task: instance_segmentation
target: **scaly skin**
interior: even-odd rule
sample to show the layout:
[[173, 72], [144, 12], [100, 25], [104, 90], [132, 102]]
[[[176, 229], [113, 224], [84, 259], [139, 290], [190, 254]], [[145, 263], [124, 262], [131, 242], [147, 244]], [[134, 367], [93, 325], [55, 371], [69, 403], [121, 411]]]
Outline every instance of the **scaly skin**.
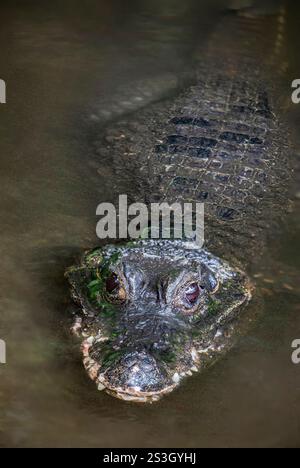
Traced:
[[[104, 139], [103, 152], [107, 152], [114, 162], [118, 192], [128, 193], [125, 187], [132, 186], [131, 200], [153, 202], [160, 201], [175, 202], [199, 201], [205, 203], [206, 225], [206, 248], [230, 260], [232, 256], [242, 261], [243, 268], [250, 262], [254, 249], [263, 249], [268, 226], [275, 225], [287, 208], [287, 180], [290, 175], [290, 151], [287, 140], [287, 132], [278, 116], [280, 92], [280, 43], [277, 36], [281, 39], [281, 17], [247, 19], [229, 15], [216, 30], [198, 67], [198, 83], [176, 99], [146, 109], [136, 118], [107, 129]], [[248, 254], [245, 259], [245, 247]]]
[[85, 369], [98, 387], [121, 399], [139, 402], [152, 402], [174, 389], [183, 377], [205, 367], [230, 348], [245, 319], [245, 308], [251, 296], [250, 280], [236, 265], [242, 265], [246, 271], [255, 251], [263, 249], [267, 228], [277, 221], [285, 210], [286, 194], [284, 189], [289, 172], [288, 149], [283, 128], [277, 116], [275, 71], [281, 53], [283, 16], [251, 18], [228, 15], [217, 29], [203, 54], [198, 58], [198, 83], [176, 99], [151, 106], [136, 117], [107, 129], [98, 151], [113, 160], [116, 170], [115, 181], [118, 193], [127, 193], [130, 185], [132, 201], [161, 202], [204, 201], [206, 217], [205, 249], [199, 250], [186, 241], [144, 241], [122, 246], [109, 246], [87, 254], [79, 265], [69, 269], [67, 275], [72, 287], [72, 295], [81, 310], [75, 313], [73, 331], [81, 338]]

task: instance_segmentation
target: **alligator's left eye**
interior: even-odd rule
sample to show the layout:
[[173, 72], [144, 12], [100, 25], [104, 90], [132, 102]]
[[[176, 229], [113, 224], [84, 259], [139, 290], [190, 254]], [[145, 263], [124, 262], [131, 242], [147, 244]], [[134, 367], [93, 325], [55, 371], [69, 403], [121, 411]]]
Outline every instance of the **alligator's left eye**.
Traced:
[[194, 283], [189, 284], [186, 288], [184, 292], [186, 301], [187, 301], [189, 305], [194, 306], [197, 301], [201, 293], [200, 287], [199, 287], [198, 283], [194, 282]]
[[123, 285], [121, 280], [119, 278], [115, 273], [111, 273], [110, 276], [107, 277], [106, 282], [106, 291], [108, 294], [109, 298], [115, 301], [116, 300], [121, 302], [125, 301], [126, 297], [126, 291]]

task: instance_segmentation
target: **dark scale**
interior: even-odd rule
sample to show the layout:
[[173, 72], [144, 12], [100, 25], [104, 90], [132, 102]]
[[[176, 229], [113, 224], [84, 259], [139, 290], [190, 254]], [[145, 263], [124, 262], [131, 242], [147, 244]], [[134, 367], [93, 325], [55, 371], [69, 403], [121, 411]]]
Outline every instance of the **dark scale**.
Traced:
[[209, 121], [209, 120], [203, 118], [183, 117], [175, 117], [169, 122], [177, 125], [189, 125], [197, 127], [208, 127], [212, 124]]

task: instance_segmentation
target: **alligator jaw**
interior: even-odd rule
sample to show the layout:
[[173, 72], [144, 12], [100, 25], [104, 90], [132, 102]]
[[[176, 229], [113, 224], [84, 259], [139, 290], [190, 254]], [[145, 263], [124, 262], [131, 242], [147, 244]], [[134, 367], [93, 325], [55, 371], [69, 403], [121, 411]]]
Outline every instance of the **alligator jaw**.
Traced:
[[138, 387], [132, 387], [125, 389], [120, 387], [116, 388], [112, 387], [106, 380], [104, 374], [99, 374], [100, 366], [97, 362], [90, 357], [89, 350], [95, 338], [93, 337], [89, 337], [83, 342], [81, 347], [83, 356], [83, 364], [89, 376], [97, 385], [99, 391], [105, 390], [110, 395], [122, 400], [140, 403], [151, 403], [159, 400], [162, 396], [171, 392], [179, 384], [179, 380], [173, 384], [166, 387], [158, 391], [141, 392]]
[[110, 389], [109, 387], [105, 387], [106, 393], [117, 398], [122, 400], [129, 401], [137, 403], [152, 403], [157, 401], [162, 398], [166, 394], [171, 393], [178, 384], [173, 384], [159, 391], [155, 392], [140, 392], [139, 389], [132, 387], [126, 390], [120, 389], [122, 388], [116, 389]]

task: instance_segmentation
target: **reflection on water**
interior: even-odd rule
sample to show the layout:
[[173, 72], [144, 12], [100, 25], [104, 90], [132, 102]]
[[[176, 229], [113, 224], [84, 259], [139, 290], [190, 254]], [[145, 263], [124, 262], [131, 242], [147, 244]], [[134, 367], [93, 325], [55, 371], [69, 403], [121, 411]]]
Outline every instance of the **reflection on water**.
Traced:
[[[101, 201], [111, 199], [109, 166], [98, 172], [94, 169], [87, 137], [89, 123], [108, 120], [172, 93], [192, 70], [191, 59], [194, 47], [205, 38], [218, 16], [225, 2], [202, 2], [152, 1], [126, 2], [104, 0], [100, 2], [47, 2], [48, 6], [39, 7], [38, 2], [2, 2], [0, 75], [8, 84], [8, 103], [0, 108], [1, 171], [0, 176], [1, 236], [1, 262], [0, 335], [7, 343], [7, 365], [0, 365], [0, 446], [177, 446], [300, 445], [299, 416], [300, 367], [290, 363], [290, 345], [293, 339], [300, 338], [299, 296], [292, 279], [299, 266], [297, 258], [299, 223], [295, 212], [284, 232], [280, 250], [272, 253], [287, 279], [272, 286], [268, 282], [261, 287], [266, 300], [263, 318], [229, 355], [201, 377], [191, 378], [177, 391], [155, 405], [142, 407], [123, 403], [97, 391], [84, 372], [77, 354], [77, 348], [65, 333], [67, 292], [63, 276], [64, 269], [82, 249], [95, 245], [95, 207]], [[294, 129], [300, 112], [293, 109], [291, 124]], [[292, 14], [294, 31], [299, 26]], [[287, 282], [293, 289], [283, 287]]]

